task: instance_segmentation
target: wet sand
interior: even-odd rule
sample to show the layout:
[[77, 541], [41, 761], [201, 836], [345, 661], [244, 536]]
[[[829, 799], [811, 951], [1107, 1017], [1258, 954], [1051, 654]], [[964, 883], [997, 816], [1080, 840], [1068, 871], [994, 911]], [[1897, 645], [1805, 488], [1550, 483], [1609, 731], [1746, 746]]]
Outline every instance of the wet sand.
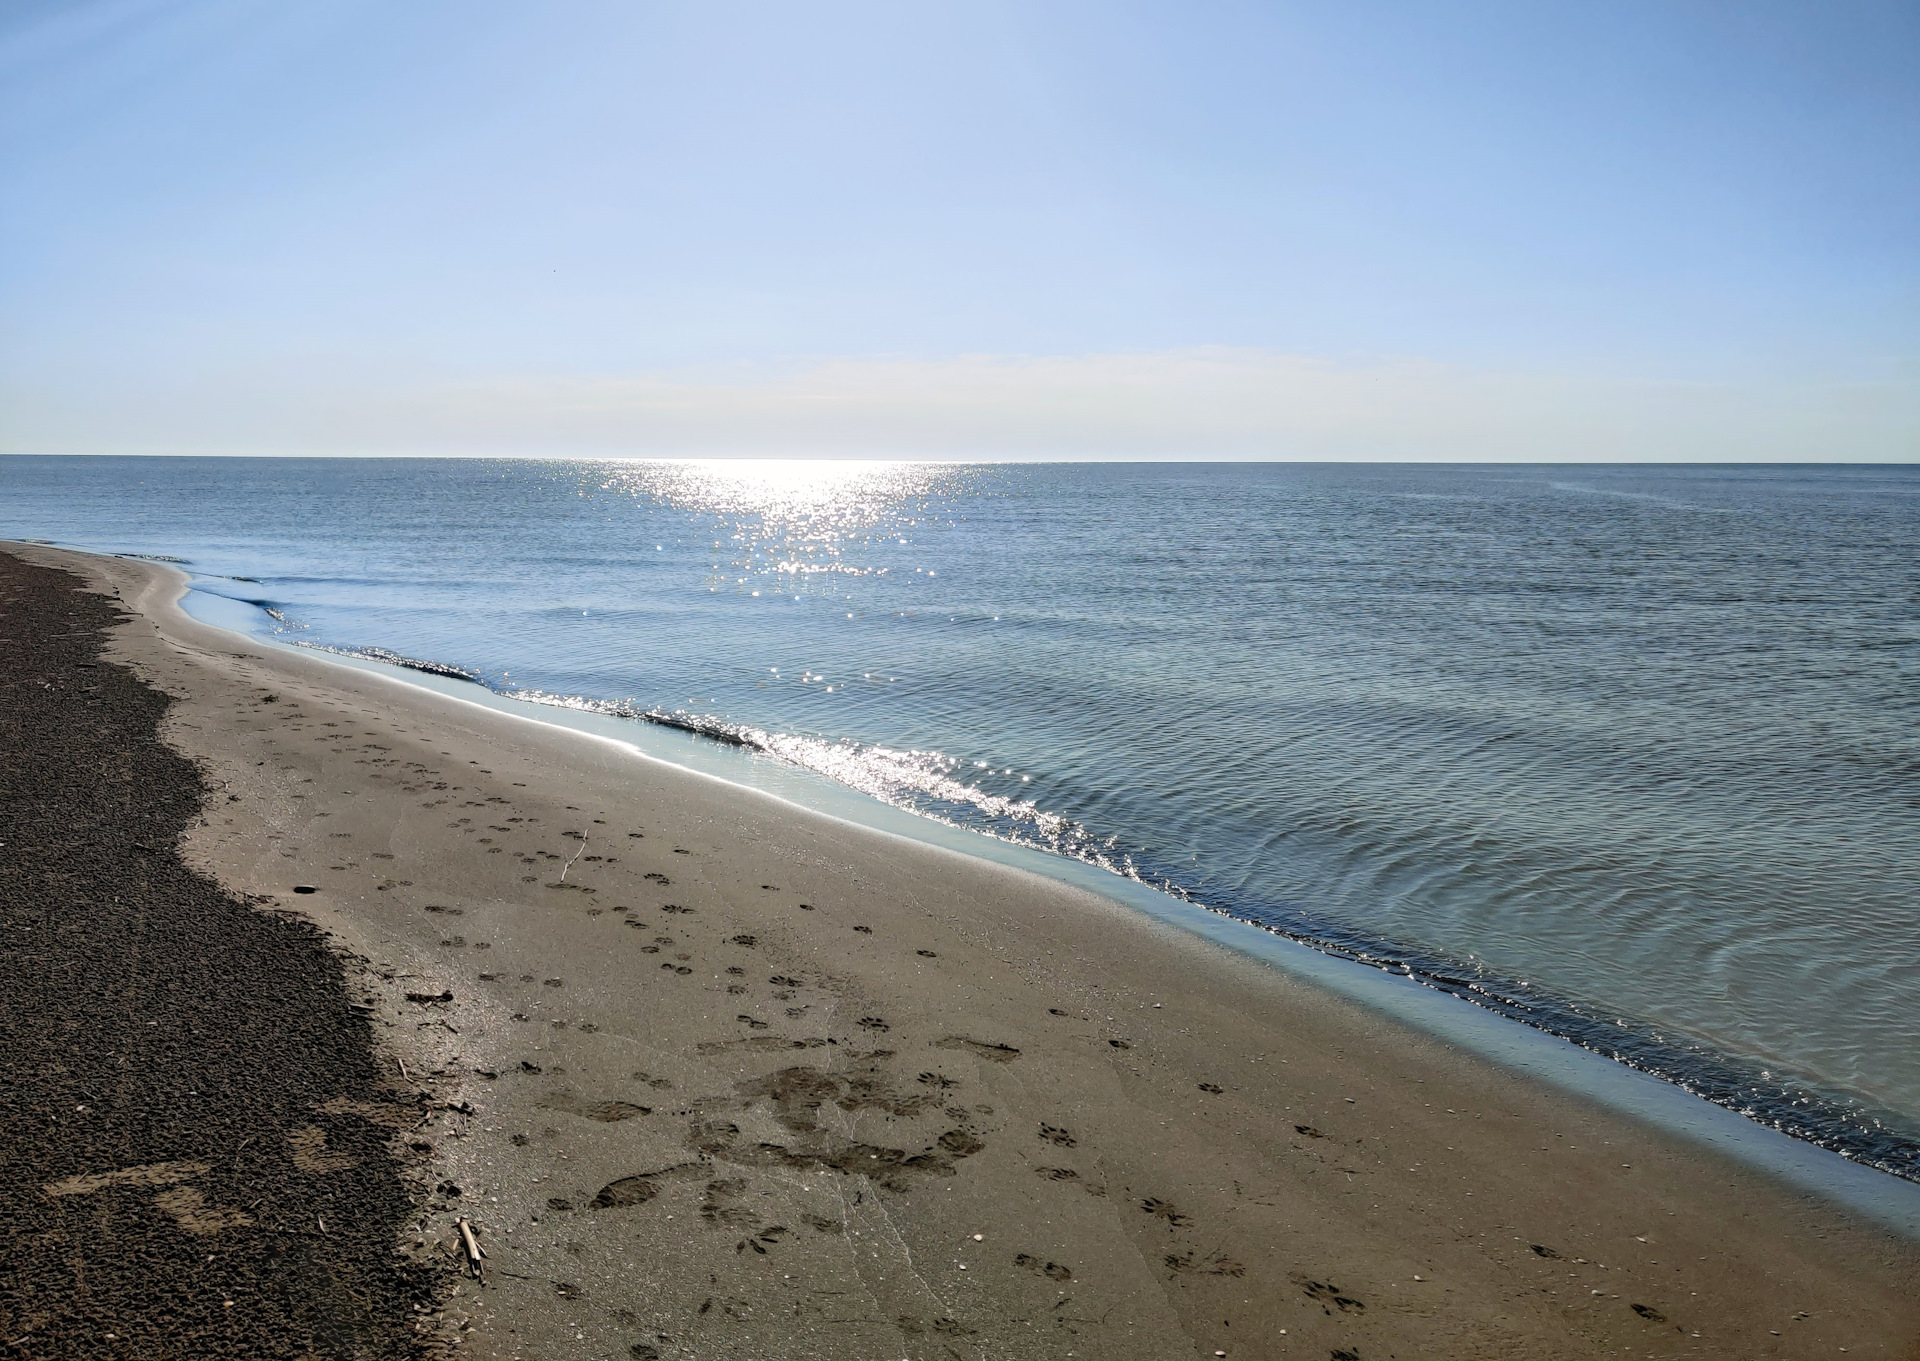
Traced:
[[[441, 1335], [478, 1357], [1292, 1358], [1920, 1356], [1920, 1268], [1913, 1246], [1671, 1137], [1508, 1073], [1278, 972], [1059, 883], [846, 823], [642, 757], [626, 748], [212, 630], [178, 612], [179, 574], [158, 566], [26, 548], [21, 555], [83, 570], [137, 613], [108, 650], [177, 698], [164, 729], [217, 792], [183, 846], [188, 863], [260, 904], [303, 911], [354, 957], [384, 1053], [438, 1101], [412, 1173], [424, 1203], [399, 1246], [442, 1283]], [[458, 1273], [453, 1219], [471, 1215], [488, 1258], [483, 1283]]]

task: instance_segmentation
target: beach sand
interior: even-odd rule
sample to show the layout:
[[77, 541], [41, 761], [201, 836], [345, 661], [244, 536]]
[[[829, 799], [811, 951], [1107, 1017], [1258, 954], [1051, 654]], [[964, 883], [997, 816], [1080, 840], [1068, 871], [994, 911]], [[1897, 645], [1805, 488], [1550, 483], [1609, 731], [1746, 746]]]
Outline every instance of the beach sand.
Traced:
[[[9, 545], [22, 558], [78, 571], [132, 610], [105, 654], [177, 698], [164, 730], [216, 792], [184, 843], [187, 862], [265, 907], [300, 909], [331, 936], [371, 1014], [394, 1101], [436, 1103], [407, 1154], [421, 1207], [398, 1246], [446, 1282], [441, 1334], [475, 1357], [1248, 1358], [1920, 1357], [1920, 1262], [1912, 1245], [1681, 1141], [1465, 1054], [1279, 972], [1060, 883], [847, 823], [640, 756], [632, 749], [211, 629], [178, 611], [183, 577], [156, 565]], [[487, 1255], [483, 1284], [457, 1272], [455, 1215], [471, 1216]]]

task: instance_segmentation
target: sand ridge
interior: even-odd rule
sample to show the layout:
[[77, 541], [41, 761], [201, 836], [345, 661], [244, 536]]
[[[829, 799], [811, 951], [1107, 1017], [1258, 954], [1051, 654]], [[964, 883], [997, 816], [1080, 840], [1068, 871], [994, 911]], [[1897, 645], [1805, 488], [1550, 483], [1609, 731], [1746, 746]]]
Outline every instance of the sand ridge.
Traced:
[[[582, 736], [208, 629], [177, 611], [178, 575], [156, 566], [36, 551], [88, 572], [139, 611], [114, 648], [177, 699], [168, 731], [222, 793], [187, 840], [188, 856], [264, 906], [307, 913], [366, 966], [356, 981], [396, 1068], [427, 1092], [435, 1113], [416, 1135], [422, 1214], [400, 1247], [445, 1273], [443, 1333], [466, 1355], [509, 1357], [1494, 1357], [1920, 1355], [1915, 1259], [1910, 1247], [1697, 1150], [1477, 1061], [1279, 973], [1055, 882], [836, 821]], [[456, 1215], [470, 1216], [488, 1255], [484, 1283], [458, 1273]]]

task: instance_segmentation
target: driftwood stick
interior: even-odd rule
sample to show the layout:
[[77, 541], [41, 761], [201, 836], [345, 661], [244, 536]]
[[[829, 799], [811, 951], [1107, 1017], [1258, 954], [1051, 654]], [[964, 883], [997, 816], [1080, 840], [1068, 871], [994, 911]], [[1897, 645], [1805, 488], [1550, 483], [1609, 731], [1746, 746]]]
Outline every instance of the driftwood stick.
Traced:
[[468, 1219], [463, 1216], [456, 1220], [468, 1255], [468, 1264], [475, 1278], [480, 1278], [483, 1269], [481, 1264], [486, 1255], [478, 1243]]

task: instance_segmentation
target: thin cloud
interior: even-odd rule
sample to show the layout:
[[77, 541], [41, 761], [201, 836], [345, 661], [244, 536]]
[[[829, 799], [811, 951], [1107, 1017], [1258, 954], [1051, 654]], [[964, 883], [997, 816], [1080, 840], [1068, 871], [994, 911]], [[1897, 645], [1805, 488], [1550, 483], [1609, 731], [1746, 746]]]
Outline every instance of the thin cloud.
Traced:
[[1142, 354], [829, 360], [781, 367], [667, 370], [624, 376], [528, 378], [389, 386], [370, 383], [235, 381], [219, 393], [130, 394], [109, 411], [15, 396], [4, 447], [21, 451], [956, 458], [1548, 461], [1904, 461], [1920, 450], [1920, 381], [1903, 374], [1878, 381], [1680, 382], [1588, 375], [1480, 370], [1411, 359], [1341, 362], [1253, 349], [1207, 348]]

